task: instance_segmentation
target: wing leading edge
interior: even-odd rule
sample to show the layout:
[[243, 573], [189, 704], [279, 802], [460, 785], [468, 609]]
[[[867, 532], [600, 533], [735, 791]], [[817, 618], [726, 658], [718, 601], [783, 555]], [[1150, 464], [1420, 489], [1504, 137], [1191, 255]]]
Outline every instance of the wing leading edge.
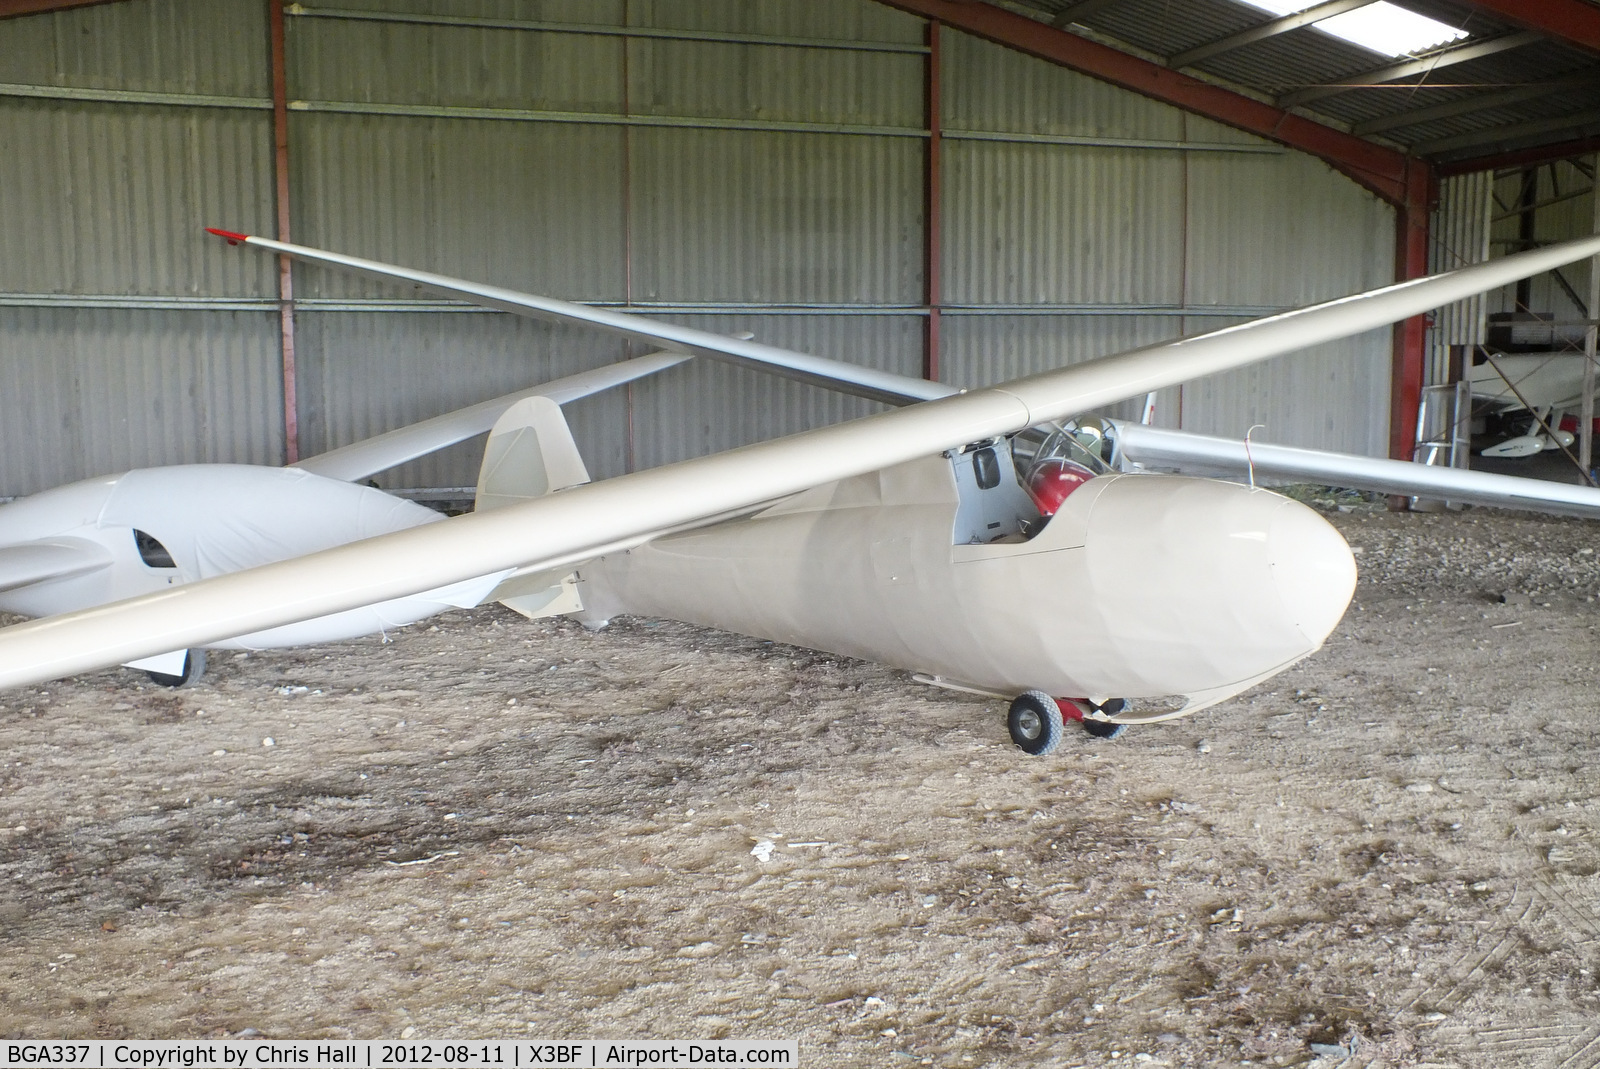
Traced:
[[[1321, 481], [1385, 493], [1446, 497], [1461, 502], [1600, 519], [1600, 491], [1554, 483], [1350, 455], [1253, 443], [1256, 471], [1267, 477]], [[1120, 447], [1127, 458], [1143, 466], [1200, 475], [1243, 476], [1249, 469], [1243, 442], [1112, 420], [1117, 427]], [[858, 384], [863, 368], [841, 361], [807, 355], [812, 382], [856, 395], [884, 399], [884, 390], [897, 390], [903, 399], [933, 399], [962, 392], [953, 386], [872, 370], [875, 389], [867, 391]], [[491, 308], [518, 302], [522, 315], [540, 315], [532, 309], [559, 306], [566, 321], [604, 326], [626, 316], [644, 336], [670, 340], [654, 321], [523, 294], [513, 303], [504, 300], [511, 291], [493, 289], [503, 303], [480, 302]], [[405, 268], [297, 247], [307, 260], [312, 252], [326, 265], [360, 270], [375, 277], [414, 282], [425, 276]], [[739, 359], [770, 371], [780, 370], [775, 364], [797, 354], [767, 346], [738, 345]], [[466, 281], [428, 274], [432, 287], [476, 302], [490, 288]], [[291, 247], [242, 235], [231, 236], [246, 243], [279, 250]], [[726, 344], [728, 340], [708, 333], [698, 338], [704, 345]]]
[[698, 459], [606, 480], [492, 511], [477, 513], [114, 604], [0, 630], [0, 688], [25, 685], [379, 602], [512, 568], [555, 568], [645, 541], [662, 530], [691, 526], [802, 490], [1004, 434], [1181, 382], [1389, 324], [1511, 281], [1600, 253], [1600, 237], [1553, 246], [1208, 333]]
[[404, 282], [482, 306], [556, 322], [585, 325], [675, 352], [704, 356], [753, 367], [816, 385], [836, 388], [844, 374], [857, 394], [897, 406], [942, 397], [953, 391], [948, 386], [874, 369], [849, 365], [808, 354], [651, 319], [638, 315], [568, 302], [294, 244], [210, 228], [206, 230], [229, 241], [389, 281]]

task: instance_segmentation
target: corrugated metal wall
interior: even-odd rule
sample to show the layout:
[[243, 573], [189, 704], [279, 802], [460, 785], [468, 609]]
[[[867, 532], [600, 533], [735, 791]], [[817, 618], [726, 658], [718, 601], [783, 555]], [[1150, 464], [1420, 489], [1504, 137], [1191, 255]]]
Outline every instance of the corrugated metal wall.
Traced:
[[[1533, 168], [1534, 184], [1533, 241], [1543, 243], [1573, 239], [1594, 233], [1595, 208], [1590, 173], [1595, 156], [1571, 161], [1560, 161]], [[1529, 308], [1564, 322], [1583, 319], [1579, 302], [1586, 302], [1590, 267], [1587, 260], [1532, 279]], [[1524, 248], [1520, 236], [1522, 171], [1503, 172], [1494, 180], [1491, 237], [1494, 256], [1500, 256]], [[1516, 309], [1516, 287], [1511, 286], [1488, 295], [1488, 309], [1492, 312], [1510, 312]]]
[[[925, 25], [869, 0], [472, 0], [342, 0], [338, 11], [295, 7], [287, 23], [293, 237], [298, 241], [562, 297], [633, 305], [671, 318], [914, 375], [923, 366]], [[0, 346], [0, 497], [127, 466], [199, 459], [276, 463], [283, 449], [274, 263], [201, 237], [200, 225], [275, 232], [265, 0], [129, 0], [0, 24]], [[944, 155], [943, 377], [962, 385], [991, 382], [1388, 281], [1392, 274], [1393, 212], [1318, 161], [948, 29], [941, 34]], [[392, 286], [296, 267], [301, 452], [309, 454], [495, 394], [627, 355], [621, 342], [494, 314], [439, 310]], [[856, 415], [874, 406], [808, 387], [704, 363], [572, 407], [574, 430], [597, 475], [610, 475]], [[1230, 435], [1264, 422], [1270, 439], [1379, 454], [1385, 449], [1389, 341], [1385, 332], [1167, 393], [1161, 422]], [[475, 479], [476, 448], [468, 444], [383, 475], [385, 486], [464, 486]]]
[[[1494, 177], [1490, 171], [1447, 178], [1440, 183], [1439, 203], [1431, 221], [1430, 274], [1485, 262], [1490, 256], [1490, 238]], [[1450, 380], [1450, 347], [1482, 345], [1487, 341], [1487, 317], [1489, 295], [1480, 295], [1437, 310], [1428, 334], [1428, 351], [1425, 384], [1447, 384]]]
[[[272, 291], [272, 264], [246, 262], [200, 240], [200, 220], [238, 218], [244, 226], [266, 226], [271, 217], [271, 139], [266, 66], [224, 51], [241, 41], [265, 42], [265, 8], [258, 4], [215, 4], [200, 0], [153, 1], [86, 8], [66, 15], [13, 19], [0, 28], [0, 239], [0, 497], [31, 492], [65, 481], [137, 465], [222, 459], [269, 463], [281, 461], [283, 421], [277, 369], [276, 317], [259, 297]], [[207, 101], [195, 107], [156, 103], [148, 93]], [[71, 99], [74, 90], [107, 99]]]
[[[946, 301], [970, 307], [951, 313], [945, 364], [951, 381], [972, 386], [1103, 355], [1128, 347], [1217, 327], [1250, 315], [1379, 286], [1393, 279], [1394, 211], [1320, 161], [948, 29], [944, 34], [947, 108]], [[1390, 338], [1386, 331], [1165, 392], [1157, 407], [1158, 423], [1237, 437], [1261, 423], [1265, 440], [1380, 455], [1386, 450]], [[978, 131], [1007, 131], [1068, 140], [1064, 143], [1008, 143], [969, 135]], [[994, 305], [1056, 305], [1071, 316], [994, 315]], [[1128, 402], [1118, 414], [1136, 416], [1139, 402]]]

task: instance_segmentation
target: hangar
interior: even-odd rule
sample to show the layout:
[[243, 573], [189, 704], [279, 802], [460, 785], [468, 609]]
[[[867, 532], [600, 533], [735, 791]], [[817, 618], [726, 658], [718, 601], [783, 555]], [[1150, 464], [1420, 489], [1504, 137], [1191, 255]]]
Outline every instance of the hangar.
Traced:
[[[820, 1050], [965, 1066], [1058, 1057], [1194, 1064], [1316, 1056], [1593, 1059], [1595, 828], [1589, 821], [1579, 698], [1542, 677], [1479, 687], [1534, 696], [1506, 711], [1494, 697], [1428, 692], [1428, 676], [1479, 677], [1483, 647], [1418, 640], [1406, 627], [1472, 614], [1516, 648], [1504, 659], [1578, 671], [1591, 645], [1582, 526], [1487, 527], [1370, 514], [1355, 529], [1378, 623], [1346, 623], [1352, 662], [1321, 661], [1234, 709], [1246, 726], [1185, 725], [1135, 755], [1085, 750], [1048, 773], [996, 757], [984, 709], [876, 668], [738, 640], [631, 624], [610, 645], [552, 624], [482, 666], [479, 647], [514, 620], [477, 616], [416, 635], [410, 683], [388, 684], [380, 650], [237, 660], [205, 689], [174, 696], [110, 676], [2, 700], [15, 735], [9, 865], [32, 906], [5, 919], [22, 961], [56, 979], [35, 991], [13, 970], [3, 1028], [20, 1033], [372, 1035], [403, 1031], [591, 1033], [637, 1020], [643, 1035], [795, 1033]], [[1331, 32], [1375, 3], [1262, 6], [1233, 0], [493, 3], [13, 2], [0, 4], [5, 280], [0, 283], [0, 498], [135, 467], [194, 462], [283, 464], [491, 397], [638, 354], [637, 346], [308, 267], [243, 256], [203, 236], [209, 224], [679, 322], [960, 387], [977, 387], [1592, 232], [1599, 11], [1586, 1], [1403, 0], [1446, 36], [1384, 53]], [[1157, 424], [1374, 456], [1410, 456], [1422, 389], [1452, 383], [1495, 326], [1581, 333], [1595, 299], [1583, 264], [1435, 315], [1161, 392]], [[571, 406], [577, 447], [600, 479], [873, 412], [834, 392], [698, 361]], [[379, 486], [435, 502], [470, 498], [482, 447], [474, 441], [380, 473]], [[872, 779], [895, 834], [836, 804], [842, 784]], [[1407, 718], [1354, 712], [1376, 699], [1353, 680], [1422, 697]], [[1511, 858], [1454, 841], [1463, 828], [1537, 844]], [[138, 805], [99, 794], [125, 749]], [[182, 982], [153, 981], [164, 939], [183, 941]], [[1345, 764], [1310, 761], [1333, 720]], [[1509, 714], [1522, 749], [1485, 747]], [[1494, 800], [1497, 774], [1541, 784]], [[260, 987], [225, 971], [245, 955]], [[518, 673], [533, 660], [567, 687]], [[591, 762], [602, 787], [566, 778]], [[1424, 567], [1456, 555], [1448, 582]], [[641, 712], [666, 733], [638, 739]], [[519, 903], [529, 882], [558, 892]]]

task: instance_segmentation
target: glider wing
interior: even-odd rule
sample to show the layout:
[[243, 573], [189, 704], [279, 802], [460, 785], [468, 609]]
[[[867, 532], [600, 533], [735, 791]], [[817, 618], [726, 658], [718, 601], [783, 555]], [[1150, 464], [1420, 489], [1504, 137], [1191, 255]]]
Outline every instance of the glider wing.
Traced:
[[665, 530], [698, 524], [806, 489], [1012, 432], [1174, 384], [1383, 326], [1505, 283], [1600, 253], [1600, 238], [1590, 237], [1226, 328], [763, 443], [574, 488], [494, 510], [459, 517], [85, 611], [24, 623], [0, 631], [0, 688], [24, 685], [384, 601], [511, 568], [555, 568], [646, 541]]
[[293, 465], [314, 474], [347, 481], [358, 480], [490, 430], [498, 418], [517, 401], [533, 396], [544, 396], [560, 405], [655, 373], [687, 361], [692, 357], [679, 353], [657, 352], [551, 381], [388, 432], [302, 460]]

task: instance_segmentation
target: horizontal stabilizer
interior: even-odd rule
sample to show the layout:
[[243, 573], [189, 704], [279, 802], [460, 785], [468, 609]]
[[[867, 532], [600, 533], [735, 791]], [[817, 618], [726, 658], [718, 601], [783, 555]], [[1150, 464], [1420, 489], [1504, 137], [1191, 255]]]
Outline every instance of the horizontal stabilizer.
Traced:
[[575, 574], [563, 569], [512, 576], [501, 583], [489, 597], [529, 618], [534, 619], [580, 611], [584, 607]]
[[351, 482], [487, 432], [507, 409], [525, 397], [545, 397], [559, 405], [651, 375], [691, 359], [688, 354], [657, 352], [551, 381], [388, 432], [298, 462], [293, 466], [326, 477]]
[[1247, 454], [1244, 442], [1111, 420], [1120, 456], [1144, 468], [1195, 475], [1246, 476], [1253, 466], [1256, 478], [1299, 481], [1401, 495], [1440, 498], [1456, 502], [1600, 519], [1600, 489], [1454, 468], [1251, 442]]
[[50, 540], [0, 546], [0, 592], [42, 582], [79, 576], [108, 567], [112, 562], [112, 557], [106, 549], [93, 542], [75, 538], [66, 537]]

